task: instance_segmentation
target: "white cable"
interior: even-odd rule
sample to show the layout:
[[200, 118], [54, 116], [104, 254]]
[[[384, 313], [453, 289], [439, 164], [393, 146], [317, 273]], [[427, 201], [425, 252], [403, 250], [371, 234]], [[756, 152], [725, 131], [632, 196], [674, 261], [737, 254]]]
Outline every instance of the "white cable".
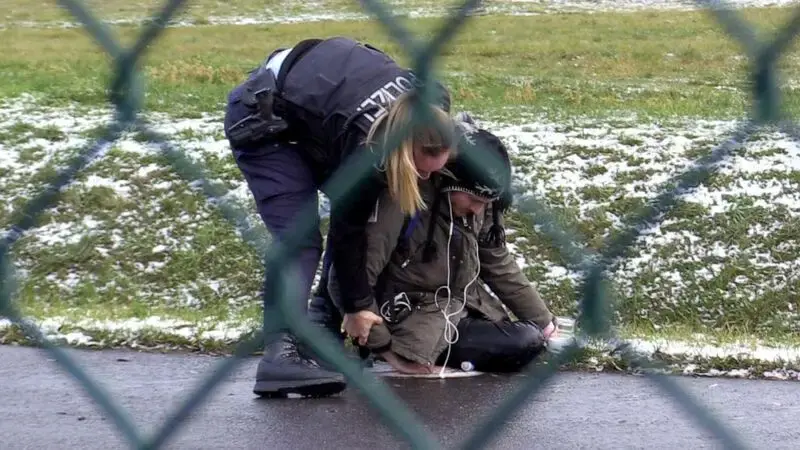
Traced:
[[[448, 240], [446, 250], [447, 272], [447, 284], [438, 288], [435, 293], [435, 303], [440, 309], [445, 319], [444, 338], [448, 344], [446, 357], [439, 375], [442, 378], [451, 354], [451, 347], [459, 340], [459, 335], [457, 325], [451, 321], [451, 317], [459, 315], [465, 309], [467, 298], [467, 292], [469, 288], [478, 278], [480, 273], [479, 248], [476, 240], [475, 250], [475, 254], [478, 265], [475, 275], [472, 279], [465, 287], [463, 292], [462, 303], [458, 310], [450, 314], [446, 313], [452, 300], [452, 295], [450, 285], [451, 276], [450, 273], [450, 246], [452, 238], [454, 225], [451, 200], [448, 193], [449, 218], [450, 222]], [[442, 310], [438, 302], [439, 289], [446, 288], [447, 292], [447, 302], [445, 308]], [[450, 340], [448, 331], [451, 331], [454, 337]]]
[[[450, 329], [451, 323], [446, 312], [452, 298], [450, 284], [451, 277], [450, 254], [450, 248], [454, 227], [454, 223], [452, 213], [452, 204], [448, 193], [449, 218], [450, 222], [446, 251], [447, 270], [446, 275], [446, 285], [439, 287], [435, 292], [434, 300], [436, 305], [444, 315], [446, 323], [444, 329], [444, 338], [448, 344], [448, 359], [450, 350], [450, 340], [448, 336], [448, 330]], [[438, 302], [439, 291], [443, 288], [447, 290], [447, 303], [443, 311]], [[435, 215], [432, 220], [436, 220]], [[454, 331], [457, 335], [457, 330]]]

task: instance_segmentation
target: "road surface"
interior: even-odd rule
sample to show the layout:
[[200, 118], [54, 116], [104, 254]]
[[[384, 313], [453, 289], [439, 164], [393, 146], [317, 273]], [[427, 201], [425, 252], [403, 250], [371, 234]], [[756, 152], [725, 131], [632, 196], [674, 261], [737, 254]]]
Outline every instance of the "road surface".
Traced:
[[[517, 415], [510, 420], [489, 447], [498, 449], [681, 448], [720, 448], [720, 443], [698, 426], [681, 409], [646, 378], [640, 376], [562, 372]], [[410, 448], [383, 424], [354, 387], [340, 397], [325, 399], [260, 400], [251, 393], [256, 362], [255, 358], [241, 365], [168, 442], [167, 449], [341, 449]], [[61, 449], [103, 449], [130, 448], [112, 423], [69, 375], [65, 373], [40, 349], [0, 346], [0, 448], [7, 450], [56, 448]], [[151, 433], [219, 359], [200, 355], [138, 353], [131, 351], [103, 351], [73, 350], [69, 351], [128, 411], [135, 423]], [[800, 384], [791, 382], [678, 377], [677, 381], [734, 429], [750, 448], [797, 448], [800, 438], [797, 420], [800, 415]], [[442, 380], [384, 379], [421, 419], [445, 448], [452, 448], [463, 442], [469, 431], [514, 390], [519, 379], [485, 375], [477, 377]]]

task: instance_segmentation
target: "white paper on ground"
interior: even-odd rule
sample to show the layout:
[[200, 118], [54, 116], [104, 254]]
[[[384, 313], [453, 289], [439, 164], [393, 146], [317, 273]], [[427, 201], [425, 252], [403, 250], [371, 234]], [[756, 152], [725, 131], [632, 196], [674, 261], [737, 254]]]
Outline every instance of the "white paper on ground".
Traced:
[[472, 371], [465, 371], [457, 369], [446, 368], [443, 373], [440, 369], [430, 374], [405, 374], [397, 371], [387, 363], [383, 362], [375, 362], [373, 367], [369, 370], [379, 376], [394, 378], [422, 378], [426, 379], [447, 378], [455, 378], [472, 377], [482, 375], [484, 372]]
[[558, 353], [568, 346], [575, 342], [575, 322], [574, 318], [558, 316], [557, 319], [557, 327], [558, 333], [557, 337], [550, 339], [547, 346], [548, 351], [552, 353]]

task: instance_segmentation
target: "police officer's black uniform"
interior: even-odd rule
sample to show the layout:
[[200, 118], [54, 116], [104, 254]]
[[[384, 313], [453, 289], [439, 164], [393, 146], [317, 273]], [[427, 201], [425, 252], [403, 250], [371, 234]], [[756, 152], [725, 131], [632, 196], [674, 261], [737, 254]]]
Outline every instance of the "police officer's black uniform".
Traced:
[[[260, 214], [271, 233], [279, 237], [292, 231], [292, 217], [310, 201], [315, 201], [318, 189], [350, 155], [357, 156], [372, 122], [401, 94], [417, 87], [417, 81], [412, 72], [399, 66], [389, 56], [371, 46], [346, 38], [336, 37], [328, 39], [310, 39], [298, 43], [285, 58], [278, 73], [274, 74], [263, 64], [251, 73], [249, 79], [230, 93], [225, 120], [225, 131], [237, 162], [255, 198]], [[364, 264], [365, 246], [364, 228], [378, 196], [386, 186], [383, 174], [376, 171], [356, 189], [359, 194], [332, 208], [328, 241], [343, 291], [347, 294], [343, 299], [347, 313], [368, 308], [372, 301]], [[342, 375], [319, 367], [312, 359], [297, 353], [295, 340], [287, 333], [268, 336], [264, 357], [259, 365], [255, 393], [262, 395], [295, 392], [306, 395], [327, 395], [341, 391], [346, 386]], [[300, 289], [304, 302], [318, 265], [322, 245], [319, 233], [309, 236], [298, 257], [306, 289]], [[438, 84], [443, 109], [449, 110], [449, 92]], [[265, 295], [265, 313], [273, 304], [273, 299]], [[323, 279], [317, 296], [323, 299], [326, 283]], [[330, 325], [338, 331], [341, 321], [335, 317]], [[267, 282], [264, 290], [271, 293], [271, 285]], [[266, 61], [282, 50], [278, 48]]]

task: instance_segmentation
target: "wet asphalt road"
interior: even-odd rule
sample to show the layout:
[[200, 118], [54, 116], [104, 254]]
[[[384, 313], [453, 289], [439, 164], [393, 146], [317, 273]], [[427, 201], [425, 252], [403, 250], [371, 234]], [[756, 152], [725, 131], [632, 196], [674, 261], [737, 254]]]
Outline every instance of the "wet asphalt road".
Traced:
[[[685, 449], [720, 448], [720, 443], [698, 426], [652, 382], [640, 376], [601, 374], [561, 373], [506, 424], [489, 448], [516, 449], [551, 448], [681, 448]], [[185, 449], [335, 449], [409, 448], [396, 438], [354, 387], [338, 398], [295, 400], [260, 400], [250, 392], [257, 358], [243, 363], [171, 439], [166, 448]], [[42, 350], [0, 346], [0, 449], [105, 449], [130, 448], [112, 423], [69, 375], [63, 372]], [[173, 408], [219, 360], [210, 356], [140, 353], [129, 351], [71, 351], [72, 355], [127, 409], [134, 422], [149, 432], [161, 424]], [[795, 382], [762, 381], [677, 377], [678, 382], [728, 424], [752, 448], [800, 448], [800, 385]], [[444, 446], [451, 448], [463, 442], [469, 430], [513, 391], [520, 378], [486, 376], [444, 380], [384, 379], [421, 419]]]

